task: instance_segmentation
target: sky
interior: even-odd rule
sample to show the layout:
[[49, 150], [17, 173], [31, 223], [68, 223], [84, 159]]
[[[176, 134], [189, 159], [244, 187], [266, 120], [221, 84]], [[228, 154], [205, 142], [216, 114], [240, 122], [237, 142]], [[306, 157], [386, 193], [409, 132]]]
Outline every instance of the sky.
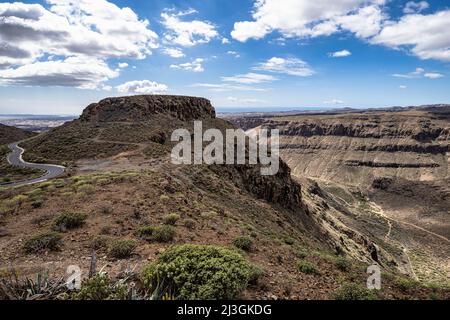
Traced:
[[0, 114], [78, 114], [89, 104], [107, 97], [137, 94], [168, 94], [202, 96], [208, 98], [219, 111], [253, 109], [275, 110], [314, 107], [338, 108], [343, 107], [357, 108], [450, 103], [450, 0], [407, 1], [393, 0], [169, 0], [148, 1], [101, 0], [34, 0], [19, 2], [0, 2]]

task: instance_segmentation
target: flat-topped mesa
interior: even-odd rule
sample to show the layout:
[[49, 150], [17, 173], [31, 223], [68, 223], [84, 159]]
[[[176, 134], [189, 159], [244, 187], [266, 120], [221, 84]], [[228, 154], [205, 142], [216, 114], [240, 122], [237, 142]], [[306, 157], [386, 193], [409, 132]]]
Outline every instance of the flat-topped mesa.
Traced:
[[80, 121], [99, 122], [131, 122], [151, 120], [157, 114], [169, 115], [182, 121], [188, 121], [215, 118], [215, 110], [212, 106], [209, 100], [203, 98], [183, 96], [153, 95], [141, 95], [139, 96], [131, 96], [112, 98], [107, 98], [97, 103], [93, 103], [85, 109], [80, 117]]

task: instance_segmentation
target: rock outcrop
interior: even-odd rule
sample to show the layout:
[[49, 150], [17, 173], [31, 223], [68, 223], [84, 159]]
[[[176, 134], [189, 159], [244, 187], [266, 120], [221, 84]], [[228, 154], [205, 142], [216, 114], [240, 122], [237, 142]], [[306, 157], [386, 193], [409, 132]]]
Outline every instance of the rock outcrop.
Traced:
[[80, 118], [81, 121], [98, 122], [132, 122], [149, 120], [156, 115], [161, 114], [168, 115], [183, 121], [199, 120], [204, 119], [215, 118], [215, 111], [209, 100], [202, 98], [182, 96], [143, 95], [141, 96], [131, 96], [105, 99], [90, 105], [84, 110]]

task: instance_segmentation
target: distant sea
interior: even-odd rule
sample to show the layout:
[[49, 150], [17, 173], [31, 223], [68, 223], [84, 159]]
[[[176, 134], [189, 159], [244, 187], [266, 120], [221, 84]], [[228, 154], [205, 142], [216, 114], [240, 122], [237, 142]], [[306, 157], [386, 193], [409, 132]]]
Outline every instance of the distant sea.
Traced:
[[300, 111], [325, 111], [331, 108], [317, 107], [215, 107], [216, 111], [219, 113], [238, 113], [261, 112], [279, 112]]

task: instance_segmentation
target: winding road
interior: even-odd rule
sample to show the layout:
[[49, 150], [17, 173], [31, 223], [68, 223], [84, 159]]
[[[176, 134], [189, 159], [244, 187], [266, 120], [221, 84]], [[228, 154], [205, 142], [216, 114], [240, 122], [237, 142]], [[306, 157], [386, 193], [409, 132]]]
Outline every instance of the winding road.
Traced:
[[65, 170], [65, 167], [56, 165], [44, 164], [29, 163], [23, 160], [22, 156], [25, 150], [18, 146], [18, 142], [8, 145], [12, 152], [8, 155], [7, 159], [8, 163], [13, 166], [25, 168], [37, 169], [47, 172], [40, 177], [32, 179], [15, 182], [0, 184], [1, 186], [12, 187], [17, 187], [34, 184], [46, 181], [50, 179], [55, 178], [63, 174]]

